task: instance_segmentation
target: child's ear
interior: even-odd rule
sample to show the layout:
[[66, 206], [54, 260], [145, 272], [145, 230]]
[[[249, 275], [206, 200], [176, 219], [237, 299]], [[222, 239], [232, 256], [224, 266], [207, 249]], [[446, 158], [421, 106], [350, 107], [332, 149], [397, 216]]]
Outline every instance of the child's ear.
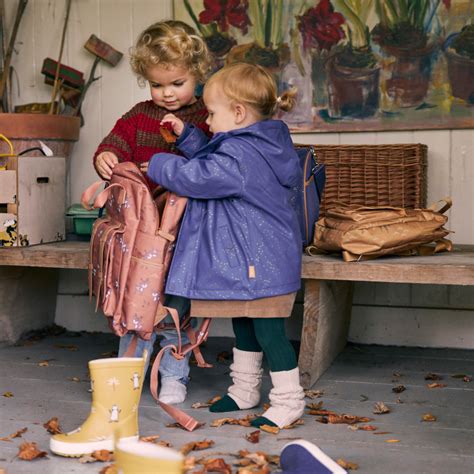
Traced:
[[237, 125], [238, 125], [245, 121], [245, 120], [247, 116], [247, 112], [246, 107], [242, 104], [237, 102], [234, 106], [234, 111], [235, 121]]

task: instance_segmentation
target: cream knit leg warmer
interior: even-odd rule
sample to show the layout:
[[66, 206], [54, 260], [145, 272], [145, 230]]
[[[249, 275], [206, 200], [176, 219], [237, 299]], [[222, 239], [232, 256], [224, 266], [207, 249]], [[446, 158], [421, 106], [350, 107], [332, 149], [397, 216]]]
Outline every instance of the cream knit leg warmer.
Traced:
[[305, 406], [303, 389], [300, 384], [299, 379], [299, 368], [297, 368], [287, 371], [270, 372], [273, 385], [269, 395], [271, 405], [269, 409], [261, 415], [274, 423], [279, 427], [282, 428], [296, 421], [303, 415]]
[[261, 367], [263, 356], [263, 352], [257, 352], [243, 351], [233, 348], [233, 362], [230, 366], [231, 370], [230, 374], [234, 384], [230, 386], [228, 390], [228, 396], [233, 399], [240, 409], [247, 409], [252, 408], [258, 405], [260, 400], [260, 391], [262, 380], [262, 371]]

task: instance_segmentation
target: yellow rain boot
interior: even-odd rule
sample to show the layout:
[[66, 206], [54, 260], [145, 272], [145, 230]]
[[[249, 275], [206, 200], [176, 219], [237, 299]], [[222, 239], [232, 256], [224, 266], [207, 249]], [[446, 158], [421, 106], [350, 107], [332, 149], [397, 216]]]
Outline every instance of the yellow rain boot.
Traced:
[[100, 359], [89, 361], [89, 367], [91, 380], [92, 398], [91, 412], [86, 421], [77, 429], [65, 434], [58, 434], [51, 437], [50, 442], [50, 450], [57, 455], [75, 457], [91, 453], [96, 450], [105, 450], [114, 451], [114, 430], [119, 429], [121, 437], [130, 440], [138, 440], [138, 408], [143, 384], [145, 360], [147, 355], [145, 351], [142, 358], [132, 358]]
[[150, 443], [138, 441], [130, 441], [120, 438], [115, 447], [114, 457], [118, 470], [121, 474], [143, 474], [147, 473], [158, 474], [180, 474], [184, 473], [184, 456], [179, 452], [169, 448], [163, 447]]

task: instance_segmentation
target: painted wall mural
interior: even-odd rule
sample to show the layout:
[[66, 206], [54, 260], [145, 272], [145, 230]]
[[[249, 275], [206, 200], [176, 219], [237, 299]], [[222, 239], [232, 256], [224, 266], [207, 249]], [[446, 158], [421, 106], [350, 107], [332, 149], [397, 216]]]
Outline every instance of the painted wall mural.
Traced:
[[298, 88], [298, 103], [295, 109], [281, 117], [293, 131], [307, 132], [474, 128], [474, 6], [471, 0], [264, 0], [174, 0], [174, 17], [193, 25], [206, 40], [215, 60], [215, 69], [222, 67], [226, 62], [245, 61], [261, 64], [273, 72], [281, 90], [293, 86]]

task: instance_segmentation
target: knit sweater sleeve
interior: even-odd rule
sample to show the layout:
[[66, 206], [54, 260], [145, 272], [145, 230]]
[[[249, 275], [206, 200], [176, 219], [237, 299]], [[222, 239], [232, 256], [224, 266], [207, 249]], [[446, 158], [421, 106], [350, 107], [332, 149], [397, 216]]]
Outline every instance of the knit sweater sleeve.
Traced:
[[111, 131], [102, 141], [98, 147], [94, 155], [94, 165], [99, 154], [103, 152], [112, 152], [118, 157], [119, 162], [132, 161], [136, 145], [137, 113], [137, 106], [135, 106], [118, 120]]

